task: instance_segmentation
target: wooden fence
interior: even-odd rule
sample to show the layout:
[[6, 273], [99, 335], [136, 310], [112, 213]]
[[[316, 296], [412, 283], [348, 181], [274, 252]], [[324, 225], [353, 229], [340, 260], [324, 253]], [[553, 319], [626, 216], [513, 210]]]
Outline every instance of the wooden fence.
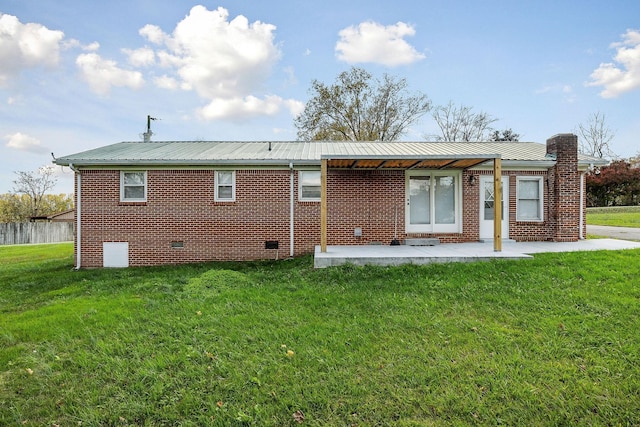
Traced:
[[74, 237], [74, 222], [30, 222], [28, 223], [0, 223], [0, 245], [23, 244], [50, 243], [73, 241]]

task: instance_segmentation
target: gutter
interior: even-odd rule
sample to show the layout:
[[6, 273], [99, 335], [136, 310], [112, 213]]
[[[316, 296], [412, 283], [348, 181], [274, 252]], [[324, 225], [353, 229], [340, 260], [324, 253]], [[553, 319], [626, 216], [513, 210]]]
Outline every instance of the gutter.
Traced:
[[67, 166], [75, 173], [76, 177], [77, 188], [76, 195], [76, 262], [75, 269], [79, 271], [81, 264], [81, 200], [81, 186], [82, 182], [81, 175], [80, 171], [74, 167], [73, 163], [71, 163]]
[[293, 258], [294, 256], [294, 212], [295, 194], [294, 175], [293, 162], [289, 163], [290, 175], [290, 257]]
[[579, 239], [582, 240], [586, 238], [583, 232], [584, 224], [584, 219], [585, 211], [584, 213], [585, 193], [585, 172], [579, 173], [580, 179], [580, 205], [579, 212], [580, 210], [579, 217]]
[[[291, 160], [285, 159], [240, 159], [218, 159], [214, 160], [204, 159], [177, 159], [173, 160], [161, 159], [115, 159], [111, 160], [101, 159], [79, 159], [74, 162], [83, 166], [96, 166], [100, 167], [113, 166], [113, 167], [124, 166], [140, 167], [147, 166], [159, 167], [172, 166], [199, 166], [203, 167], [224, 166], [277, 166], [286, 167], [290, 164]], [[307, 166], [316, 166], [320, 165], [320, 160], [296, 160], [296, 164]], [[55, 163], [62, 166], [67, 166], [74, 163], [73, 159], [58, 158]]]

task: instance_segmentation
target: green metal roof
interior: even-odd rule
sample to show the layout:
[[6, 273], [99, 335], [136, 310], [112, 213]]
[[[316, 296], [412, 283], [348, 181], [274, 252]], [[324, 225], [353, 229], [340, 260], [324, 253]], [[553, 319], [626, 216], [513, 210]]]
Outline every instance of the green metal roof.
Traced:
[[[481, 160], [500, 158], [507, 161], [532, 162], [554, 162], [554, 157], [546, 154], [546, 145], [532, 142], [398, 142], [300, 141], [286, 142], [280, 141], [246, 142], [196, 141], [153, 141], [149, 142], [122, 142], [58, 158], [53, 162], [59, 165], [90, 166], [153, 166], [176, 165], [286, 165], [290, 163], [310, 165], [320, 164], [321, 159], [403, 159], [452, 159], [475, 158]], [[580, 156], [580, 163], [607, 164], [601, 159]]]

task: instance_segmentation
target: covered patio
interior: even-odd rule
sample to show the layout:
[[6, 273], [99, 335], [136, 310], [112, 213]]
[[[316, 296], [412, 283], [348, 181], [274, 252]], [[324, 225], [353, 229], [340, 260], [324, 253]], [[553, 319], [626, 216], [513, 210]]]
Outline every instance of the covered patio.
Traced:
[[405, 264], [418, 264], [488, 261], [495, 259], [526, 259], [537, 253], [635, 249], [640, 248], [640, 242], [614, 239], [590, 239], [573, 242], [517, 242], [505, 240], [501, 251], [493, 251], [494, 241], [480, 242], [443, 244], [433, 246], [407, 246], [403, 245], [395, 246], [378, 245], [358, 246], [328, 246], [324, 252], [319, 245], [315, 248], [314, 268], [324, 268], [346, 264], [363, 265], [395, 266]]
[[[411, 150], [403, 151], [404, 146], [400, 143], [396, 143], [394, 151], [373, 153], [367, 152], [356, 152], [345, 154], [321, 155], [321, 219], [321, 239], [319, 247], [316, 251], [316, 258], [320, 253], [322, 258], [332, 259], [331, 253], [342, 252], [334, 246], [330, 252], [328, 245], [328, 218], [331, 214], [328, 209], [328, 200], [331, 196], [328, 191], [327, 178], [329, 169], [339, 169], [372, 170], [391, 169], [408, 171], [421, 169], [426, 170], [437, 170], [456, 169], [462, 171], [486, 163], [491, 162], [493, 166], [493, 192], [495, 200], [502, 200], [502, 160], [500, 154], [466, 151], [444, 153], [436, 151], [429, 154], [415, 154]], [[502, 252], [502, 213], [501, 204], [496, 203], [493, 208], [493, 230], [492, 247], [485, 244], [477, 246], [475, 250], [486, 252]], [[422, 247], [394, 247], [396, 253], [414, 254], [409, 257], [420, 258], [419, 253]], [[363, 251], [375, 251], [370, 248]], [[430, 254], [425, 256], [430, 259]]]

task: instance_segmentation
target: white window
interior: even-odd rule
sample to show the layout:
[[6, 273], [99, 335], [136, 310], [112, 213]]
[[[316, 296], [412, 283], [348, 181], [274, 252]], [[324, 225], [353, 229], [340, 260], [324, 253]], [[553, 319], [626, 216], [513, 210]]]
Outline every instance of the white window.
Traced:
[[407, 232], [460, 232], [460, 210], [461, 205], [459, 184], [460, 172], [449, 172], [409, 171], [407, 175], [407, 208], [406, 228]]
[[235, 171], [217, 171], [215, 175], [215, 188], [214, 201], [235, 201]]
[[123, 202], [145, 202], [147, 199], [147, 173], [144, 171], [121, 171], [120, 188], [120, 200]]
[[542, 177], [517, 177], [517, 205], [516, 209], [518, 221], [543, 221], [543, 181]]
[[320, 201], [321, 197], [321, 171], [299, 171], [299, 200], [304, 201]]

